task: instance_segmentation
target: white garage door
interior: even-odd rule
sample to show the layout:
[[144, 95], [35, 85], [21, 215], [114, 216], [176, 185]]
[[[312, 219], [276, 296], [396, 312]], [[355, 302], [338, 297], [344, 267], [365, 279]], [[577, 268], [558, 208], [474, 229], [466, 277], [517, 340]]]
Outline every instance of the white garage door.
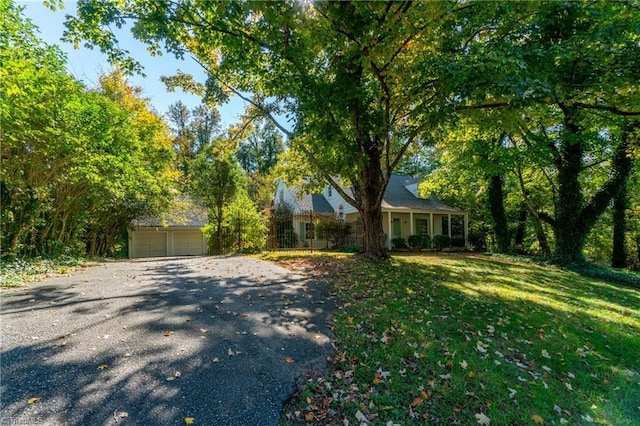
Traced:
[[178, 231], [173, 233], [173, 254], [177, 256], [190, 255], [200, 255], [204, 254], [203, 249], [203, 240], [201, 232], [185, 231], [182, 232]]
[[132, 234], [132, 257], [136, 258], [143, 257], [150, 257], [167, 256], [167, 232], [148, 232], [134, 231]]

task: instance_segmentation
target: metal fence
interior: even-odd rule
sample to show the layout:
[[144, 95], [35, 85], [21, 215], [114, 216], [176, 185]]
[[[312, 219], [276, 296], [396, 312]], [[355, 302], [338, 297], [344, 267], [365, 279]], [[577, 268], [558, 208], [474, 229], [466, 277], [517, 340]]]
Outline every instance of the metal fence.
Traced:
[[322, 214], [309, 211], [296, 214], [274, 215], [270, 218], [269, 229], [265, 248], [272, 251], [281, 250], [310, 250], [345, 249], [362, 246], [363, 232], [361, 222], [347, 223], [337, 218], [332, 214]]

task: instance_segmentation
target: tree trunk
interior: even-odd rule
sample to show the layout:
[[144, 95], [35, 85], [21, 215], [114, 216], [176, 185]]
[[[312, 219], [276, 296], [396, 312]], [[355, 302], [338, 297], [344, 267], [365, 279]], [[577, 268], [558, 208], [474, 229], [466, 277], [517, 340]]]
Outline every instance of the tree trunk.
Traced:
[[507, 252], [509, 249], [509, 239], [508, 224], [504, 206], [504, 197], [503, 192], [502, 177], [498, 175], [493, 175], [489, 177], [488, 199], [488, 205], [492, 218], [496, 237], [497, 251], [500, 252]]
[[625, 228], [626, 226], [625, 215], [628, 204], [627, 189], [626, 180], [620, 187], [618, 193], [613, 200], [613, 240], [612, 261], [611, 266], [614, 268], [623, 268], [627, 267], [627, 254], [625, 242]]
[[521, 248], [522, 244], [523, 244], [526, 231], [526, 222], [528, 214], [527, 208], [524, 204], [521, 208], [518, 219], [518, 226], [514, 238], [514, 246]]
[[551, 258], [551, 251], [550, 247], [548, 243], [547, 237], [541, 222], [540, 219], [534, 216], [533, 218], [534, 222], [536, 237], [538, 241], [542, 255], [547, 258]]
[[627, 155], [628, 141], [628, 135], [631, 130], [630, 126], [624, 126], [621, 141], [613, 155], [612, 161], [613, 175], [596, 193], [589, 202], [585, 204], [579, 179], [579, 175], [582, 170], [583, 148], [581, 130], [575, 123], [576, 107], [562, 109], [565, 115], [565, 134], [562, 146], [556, 164], [558, 171], [558, 198], [556, 209], [555, 219], [552, 224], [556, 241], [554, 257], [559, 264], [584, 263], [583, 249], [587, 235], [596, 222], [599, 216], [603, 213], [628, 177], [631, 167], [631, 158]]

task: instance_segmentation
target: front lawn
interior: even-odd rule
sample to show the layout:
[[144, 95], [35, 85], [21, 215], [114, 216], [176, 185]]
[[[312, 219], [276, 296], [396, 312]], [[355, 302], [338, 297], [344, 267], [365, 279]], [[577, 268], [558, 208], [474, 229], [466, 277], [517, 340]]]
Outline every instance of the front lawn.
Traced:
[[477, 255], [453, 255], [395, 256], [389, 264], [380, 264], [348, 255], [292, 255], [288, 253], [271, 253], [265, 258], [325, 279], [333, 286], [343, 305], [335, 317], [336, 353], [325, 376], [308, 376], [302, 391], [285, 411], [284, 418], [291, 423], [356, 425], [365, 424], [479, 424], [484, 425], [587, 424], [640, 425], [640, 290], [617, 286], [562, 270], [508, 259]]

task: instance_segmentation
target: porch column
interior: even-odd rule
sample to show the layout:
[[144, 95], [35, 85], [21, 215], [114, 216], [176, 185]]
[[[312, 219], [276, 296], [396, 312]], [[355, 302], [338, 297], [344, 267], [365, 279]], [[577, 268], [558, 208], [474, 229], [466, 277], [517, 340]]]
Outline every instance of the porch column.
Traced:
[[433, 213], [429, 213], [429, 232], [431, 240], [433, 240], [434, 234], [434, 228], [433, 217]]
[[388, 224], [387, 241], [388, 249], [391, 250], [392, 246], [391, 247], [392, 231], [392, 226], [391, 215], [391, 211], [390, 211], [386, 213], [388, 214]]
[[468, 225], [468, 213], [465, 213], [464, 216], [464, 231], [465, 247], [469, 246], [468, 245], [468, 230], [469, 232]]
[[451, 230], [452, 232], [451, 219], [451, 215], [449, 212], [448, 217], [448, 235], [450, 239], [452, 235]]
[[408, 236], [414, 235], [414, 222], [413, 213], [414, 212], [410, 211], [410, 235]]

